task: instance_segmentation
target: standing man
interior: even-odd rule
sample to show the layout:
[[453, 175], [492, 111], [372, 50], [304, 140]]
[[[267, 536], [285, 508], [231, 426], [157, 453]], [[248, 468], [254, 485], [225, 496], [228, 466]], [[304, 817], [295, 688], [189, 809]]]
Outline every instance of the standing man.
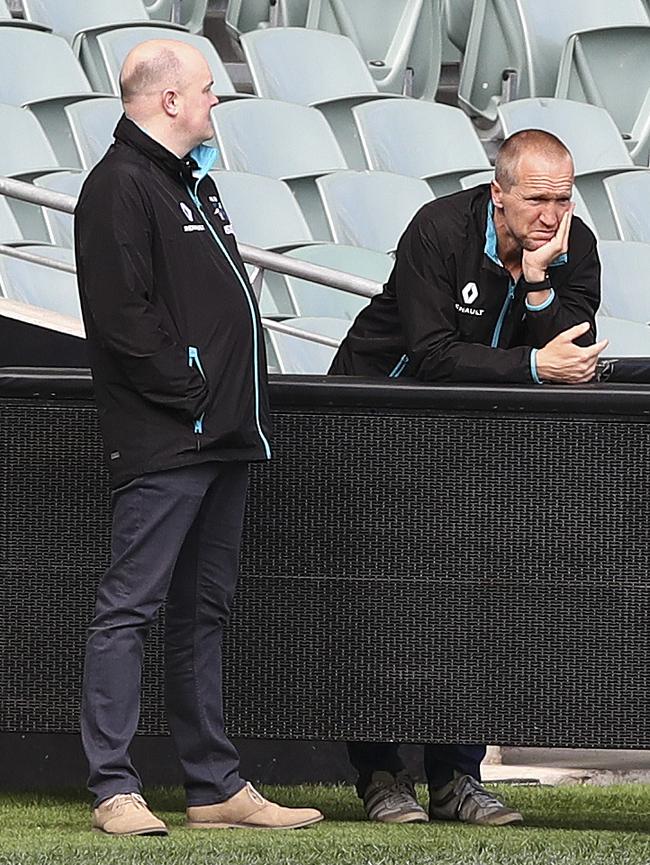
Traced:
[[[594, 235], [580, 219], [572, 219], [573, 162], [568, 149], [554, 136], [535, 129], [517, 133], [503, 143], [496, 158], [493, 184], [458, 193], [428, 203], [416, 214], [398, 244], [395, 266], [383, 291], [360, 313], [335, 356], [330, 374], [410, 377], [423, 381], [523, 383], [583, 383], [594, 378], [598, 357], [608, 341], [595, 343], [595, 315], [600, 299], [600, 267]], [[349, 742], [347, 751], [359, 775], [357, 787], [370, 819], [386, 822], [424, 822], [428, 819], [455, 819], [472, 823], [497, 825], [522, 822], [522, 816], [500, 802], [480, 785], [480, 764], [486, 752], [483, 744], [425, 745], [424, 760], [430, 795], [429, 816], [416, 801], [414, 787], [400, 760], [396, 743]]]
[[259, 312], [226, 214], [209, 174], [217, 152], [201, 143], [213, 136], [210, 112], [217, 102], [208, 65], [199, 50], [178, 41], [155, 40], [138, 45], [125, 59], [120, 82], [125, 114], [116, 127], [114, 144], [85, 182], [76, 211], [75, 240], [78, 279], [102, 434], [111, 479], [113, 512], [111, 565], [100, 583], [86, 650], [81, 719], [82, 739], [90, 767], [89, 787], [94, 796], [93, 828], [112, 834], [167, 834], [166, 825], [151, 813], [141, 795], [141, 782], [127, 752], [138, 725], [143, 642], [163, 602], [167, 600], [165, 647], [167, 717], [185, 775], [188, 827], [242, 827], [297, 828], [323, 819], [315, 809], [288, 809], [269, 802], [239, 776], [239, 754], [225, 735], [222, 703], [221, 642], [237, 580], [249, 462], [270, 459], [266, 364]]

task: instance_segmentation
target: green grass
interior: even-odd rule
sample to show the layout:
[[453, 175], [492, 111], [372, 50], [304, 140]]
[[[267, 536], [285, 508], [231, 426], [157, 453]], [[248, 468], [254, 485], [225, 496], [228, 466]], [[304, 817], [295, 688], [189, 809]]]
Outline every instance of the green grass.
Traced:
[[326, 787], [262, 788], [267, 796], [290, 805], [316, 805], [326, 814], [326, 822], [305, 830], [281, 832], [258, 830], [223, 830], [192, 832], [183, 828], [183, 798], [181, 790], [152, 790], [147, 796], [152, 808], [167, 822], [172, 832], [168, 838], [113, 838], [89, 832], [89, 804], [83, 792], [56, 795], [18, 794], [0, 796], [0, 865], [212, 865], [444, 865], [650, 865], [650, 785], [629, 785], [614, 787], [562, 787], [558, 788], [495, 786], [497, 793], [525, 814], [525, 827], [488, 828], [442, 823], [426, 825], [386, 826], [368, 823], [351, 787]]

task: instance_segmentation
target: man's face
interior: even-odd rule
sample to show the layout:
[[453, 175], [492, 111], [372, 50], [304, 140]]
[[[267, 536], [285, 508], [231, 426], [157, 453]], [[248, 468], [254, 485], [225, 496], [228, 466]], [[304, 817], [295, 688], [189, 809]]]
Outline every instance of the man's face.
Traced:
[[493, 184], [492, 195], [495, 206], [502, 214], [502, 226], [508, 236], [522, 249], [533, 251], [549, 242], [556, 233], [563, 216], [570, 208], [574, 176], [573, 162], [569, 156], [561, 158], [547, 158], [534, 154], [525, 154], [520, 158], [516, 172], [517, 182], [506, 192], [497, 183]]
[[211, 121], [211, 109], [218, 104], [218, 99], [212, 91], [213, 80], [211, 72], [204, 58], [199, 55], [190, 59], [186, 64], [186, 71], [184, 84], [178, 95], [179, 103], [179, 110], [178, 121], [194, 147], [210, 138], [214, 135]]

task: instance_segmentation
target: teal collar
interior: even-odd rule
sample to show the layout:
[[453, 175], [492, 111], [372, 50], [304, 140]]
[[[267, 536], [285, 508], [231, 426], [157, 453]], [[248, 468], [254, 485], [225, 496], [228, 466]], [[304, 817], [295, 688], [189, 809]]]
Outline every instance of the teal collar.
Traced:
[[[488, 202], [484, 252], [494, 263], [501, 267], [504, 267], [498, 255], [497, 248], [497, 239], [496, 230], [494, 222], [494, 206], [491, 198]], [[564, 252], [551, 262], [549, 266], [557, 266], [566, 264], [568, 261], [568, 255]]]

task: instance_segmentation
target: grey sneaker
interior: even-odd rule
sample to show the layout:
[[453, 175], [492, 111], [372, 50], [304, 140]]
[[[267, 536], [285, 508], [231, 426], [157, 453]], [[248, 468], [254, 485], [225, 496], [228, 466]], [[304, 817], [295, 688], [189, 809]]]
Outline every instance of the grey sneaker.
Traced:
[[425, 810], [417, 803], [413, 782], [405, 771], [401, 771], [395, 776], [385, 771], [377, 771], [372, 774], [371, 780], [363, 796], [363, 800], [366, 812], [370, 820], [387, 823], [400, 823], [429, 822]]
[[481, 785], [478, 780], [469, 775], [459, 775], [441, 789], [430, 791], [429, 818], [440, 820], [455, 820], [480, 825], [502, 825], [524, 822], [520, 813], [507, 807]]

